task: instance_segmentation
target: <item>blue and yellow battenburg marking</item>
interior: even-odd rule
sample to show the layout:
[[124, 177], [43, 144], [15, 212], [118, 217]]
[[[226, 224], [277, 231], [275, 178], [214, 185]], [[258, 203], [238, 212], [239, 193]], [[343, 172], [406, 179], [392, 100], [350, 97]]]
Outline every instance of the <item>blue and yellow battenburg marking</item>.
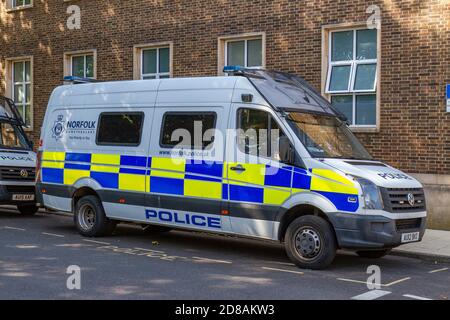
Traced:
[[42, 165], [42, 182], [47, 183], [71, 185], [81, 179], [90, 177], [95, 180], [104, 188], [127, 191], [144, 192], [219, 200], [226, 200], [271, 205], [281, 205], [294, 193], [313, 191], [320, 194], [334, 203], [338, 210], [354, 212], [359, 208], [358, 191], [353, 182], [332, 170], [322, 169], [305, 170], [288, 166], [275, 167], [262, 164], [241, 164], [246, 171], [236, 171], [230, 170], [237, 163], [226, 163], [208, 162], [195, 160], [106, 154], [90, 154], [62, 152], [43, 152]]

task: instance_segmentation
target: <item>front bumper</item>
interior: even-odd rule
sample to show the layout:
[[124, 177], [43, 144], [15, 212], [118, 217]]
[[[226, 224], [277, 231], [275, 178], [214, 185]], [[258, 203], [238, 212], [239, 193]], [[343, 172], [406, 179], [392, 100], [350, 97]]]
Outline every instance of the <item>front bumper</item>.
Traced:
[[[0, 205], [27, 205], [36, 203], [35, 188], [33, 185], [26, 186], [8, 185], [0, 185]], [[35, 199], [30, 201], [17, 201], [13, 200], [13, 195], [17, 194], [24, 195], [33, 195]]]
[[393, 248], [402, 244], [401, 239], [403, 233], [420, 232], [419, 242], [425, 233], [426, 223], [426, 217], [422, 216], [403, 218], [399, 215], [395, 220], [384, 216], [376, 215], [360, 215], [344, 213], [333, 213], [328, 216], [335, 230], [339, 247], [343, 249], [376, 249]]

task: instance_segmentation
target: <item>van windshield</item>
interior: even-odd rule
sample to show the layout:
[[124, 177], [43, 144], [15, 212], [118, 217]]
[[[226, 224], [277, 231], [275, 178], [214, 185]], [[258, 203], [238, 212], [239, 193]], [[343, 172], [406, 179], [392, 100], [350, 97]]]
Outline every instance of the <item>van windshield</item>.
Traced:
[[29, 150], [30, 148], [29, 144], [22, 131], [18, 126], [18, 125], [10, 122], [4, 121], [0, 121], [0, 148], [5, 149], [22, 149]]
[[369, 160], [373, 158], [370, 155], [346, 125], [346, 124], [337, 118], [332, 116], [297, 112], [288, 112], [287, 120], [300, 140], [306, 148], [313, 158], [331, 158], [354, 159], [358, 159]]

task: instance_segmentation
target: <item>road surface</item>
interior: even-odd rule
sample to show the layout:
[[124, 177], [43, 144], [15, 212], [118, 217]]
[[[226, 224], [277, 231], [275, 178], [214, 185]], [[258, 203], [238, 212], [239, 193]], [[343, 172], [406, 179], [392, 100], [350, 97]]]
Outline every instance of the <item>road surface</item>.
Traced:
[[[298, 269], [289, 261], [281, 244], [199, 233], [176, 231], [163, 234], [147, 234], [138, 226], [120, 224], [114, 236], [103, 238], [84, 238], [78, 234], [74, 226], [72, 217], [66, 215], [41, 213], [33, 217], [24, 217], [9, 209], [0, 209], [0, 299], [223, 299], [227, 300], [242, 299], [260, 300], [265, 299], [431, 299], [439, 300], [448, 299], [450, 292], [450, 265], [403, 257], [391, 256], [376, 260], [362, 259], [351, 253], [339, 252], [333, 265], [328, 270], [316, 271]], [[367, 286], [367, 267], [377, 265], [381, 271], [381, 288], [371, 291]], [[68, 278], [75, 273], [67, 273], [68, 266], [78, 266], [80, 270], [80, 289], [69, 290], [67, 286]]]

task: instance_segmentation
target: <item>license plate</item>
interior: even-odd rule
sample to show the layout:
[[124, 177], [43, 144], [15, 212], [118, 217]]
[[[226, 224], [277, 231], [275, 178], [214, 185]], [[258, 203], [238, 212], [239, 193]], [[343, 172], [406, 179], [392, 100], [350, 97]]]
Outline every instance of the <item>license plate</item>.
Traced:
[[33, 201], [35, 199], [35, 195], [33, 194], [15, 194], [12, 196], [12, 200], [15, 201]]
[[418, 232], [414, 232], [410, 233], [406, 233], [402, 234], [402, 238], [401, 242], [404, 243], [414, 242], [419, 241], [420, 233]]

